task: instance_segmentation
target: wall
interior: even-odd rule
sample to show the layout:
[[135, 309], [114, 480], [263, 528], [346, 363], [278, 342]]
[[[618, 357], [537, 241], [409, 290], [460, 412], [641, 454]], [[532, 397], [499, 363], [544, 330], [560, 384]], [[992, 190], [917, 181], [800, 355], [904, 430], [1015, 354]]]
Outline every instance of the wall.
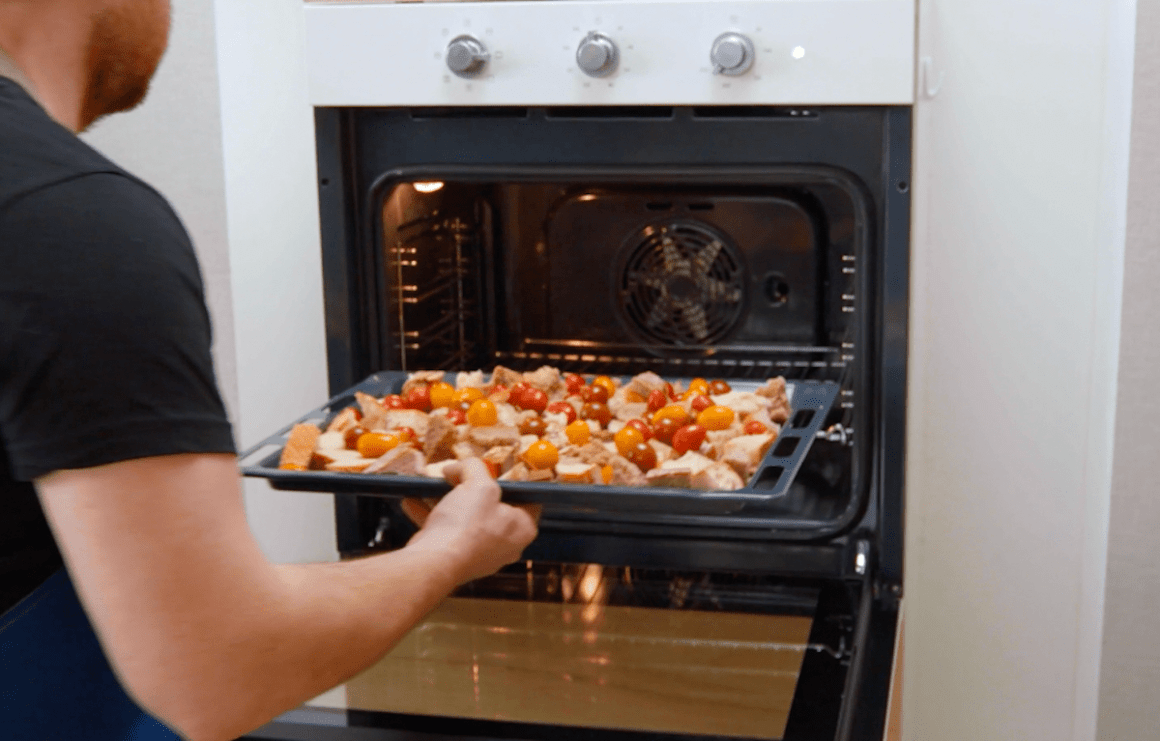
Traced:
[[903, 735], [913, 741], [995, 739], [1089, 739], [1094, 738], [1110, 488], [1134, 26], [1134, 2], [1010, 0], [920, 0], [920, 56], [931, 56], [943, 87], [917, 105], [911, 371], [909, 404], [906, 560], [907, 627], [903, 703]]
[[1160, 731], [1155, 709], [1160, 702], [1160, 643], [1154, 630], [1160, 610], [1160, 567], [1154, 549], [1160, 524], [1160, 397], [1154, 392], [1160, 384], [1160, 300], [1155, 287], [1160, 284], [1160, 214], [1156, 207], [1160, 192], [1160, 2], [1139, 2], [1138, 12], [1123, 309], [1108, 557], [1105, 626], [1100, 689], [1098, 739], [1105, 741], [1156, 738]]

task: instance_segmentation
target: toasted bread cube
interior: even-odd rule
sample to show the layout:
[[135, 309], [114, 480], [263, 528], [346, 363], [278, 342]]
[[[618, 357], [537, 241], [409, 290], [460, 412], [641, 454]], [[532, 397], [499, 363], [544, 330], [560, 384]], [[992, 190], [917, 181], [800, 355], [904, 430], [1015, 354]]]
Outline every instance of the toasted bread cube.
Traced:
[[410, 374], [404, 383], [399, 395], [405, 396], [412, 388], [444, 380], [446, 374], [442, 371], [417, 371]]
[[293, 426], [281, 454], [279, 462], [279, 468], [285, 470], [307, 470], [311, 462], [317, 441], [321, 434], [320, 427], [310, 423], [301, 423]]
[[687, 468], [668, 467], [670, 468], [654, 468], [645, 475], [648, 486], [690, 488], [692, 472]]
[[556, 465], [557, 480], [564, 483], [592, 484], [598, 481], [600, 471], [597, 465], [580, 462], [561, 462]]
[[427, 462], [425, 456], [419, 451], [410, 445], [399, 445], [372, 462], [363, 472], [368, 473], [377, 473], [386, 474], [390, 473], [406, 475], [424, 475]]
[[433, 415], [429, 415], [421, 411], [410, 409], [394, 409], [385, 411], [384, 430], [396, 430], [403, 427], [407, 427], [413, 430], [418, 439], [425, 439], [430, 425], [430, 420]]
[[734, 469], [725, 463], [715, 462], [706, 468], [693, 474], [690, 478], [690, 485], [694, 488], [704, 490], [736, 490], [744, 487], [744, 482]]
[[500, 476], [498, 480], [505, 481], [525, 481], [529, 480], [530, 470], [527, 465], [522, 462], [517, 462], [505, 473]]
[[460, 441], [452, 444], [452, 454], [458, 460], [481, 457], [486, 451], [481, 447], [469, 441]]
[[655, 390], [664, 390], [666, 382], [658, 375], [649, 370], [634, 377], [627, 385], [627, 390], [634, 392], [647, 399], [651, 392]]
[[607, 465], [611, 467], [612, 473], [609, 483], [618, 486], [643, 486], [647, 484], [647, 480], [645, 474], [641, 472], [640, 468], [622, 456], [615, 454], [610, 456]]
[[363, 416], [361, 423], [364, 429], [381, 431], [387, 429], [385, 423], [387, 411], [376, 398], [368, 394], [356, 391], [355, 397]]
[[734, 438], [725, 443], [718, 460], [732, 467], [742, 478], [747, 479], [755, 473], [760, 463], [773, 443], [775, 438], [774, 434], [766, 433], [765, 434], [743, 435]]
[[517, 460], [516, 456], [517, 446], [512, 445], [510, 446], [498, 446], [487, 451], [481, 456], [484, 461], [494, 467], [501, 475], [507, 472], [516, 464]]
[[326, 429], [326, 433], [332, 433], [334, 432], [343, 433], [359, 424], [358, 416], [358, 412], [355, 407], [351, 406], [342, 410], [331, 420]]
[[430, 415], [427, 431], [423, 439], [424, 452], [430, 464], [454, 457], [453, 446], [457, 444], [457, 435], [456, 426], [444, 415]]

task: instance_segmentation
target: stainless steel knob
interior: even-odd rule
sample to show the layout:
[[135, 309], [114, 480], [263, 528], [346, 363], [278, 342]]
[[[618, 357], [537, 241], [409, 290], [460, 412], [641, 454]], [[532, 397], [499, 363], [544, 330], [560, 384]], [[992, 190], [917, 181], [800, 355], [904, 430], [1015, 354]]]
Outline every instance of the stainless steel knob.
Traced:
[[473, 77], [482, 72], [490, 59], [490, 55], [481, 41], [471, 35], [462, 35], [453, 39], [448, 45], [446, 55], [446, 64], [451, 71], [460, 77]]
[[613, 73], [617, 68], [619, 55], [617, 46], [611, 39], [603, 34], [594, 31], [589, 33], [581, 42], [576, 53], [577, 64], [583, 72], [592, 77], [604, 77]]
[[714, 69], [714, 73], [734, 76], [743, 74], [750, 69], [754, 61], [755, 51], [752, 41], [745, 35], [733, 32], [728, 32], [722, 34], [715, 39], [711, 48], [710, 57]]

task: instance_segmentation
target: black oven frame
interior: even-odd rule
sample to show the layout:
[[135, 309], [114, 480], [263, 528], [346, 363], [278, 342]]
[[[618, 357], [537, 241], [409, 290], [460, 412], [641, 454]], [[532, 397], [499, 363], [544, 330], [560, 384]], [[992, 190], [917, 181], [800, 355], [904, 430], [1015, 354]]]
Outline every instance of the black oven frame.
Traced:
[[[315, 109], [330, 391], [337, 395], [374, 370], [365, 348], [370, 318], [357, 300], [361, 291], [372, 290], [354, 258], [376, 238], [370, 192], [390, 172], [422, 171], [431, 173], [520, 171], [531, 172], [545, 168], [639, 167], [688, 173], [710, 168], [738, 171], [769, 166], [837, 169], [861, 184], [872, 207], [874, 316], [870, 346], [872, 389], [867, 419], [875, 426], [869, 471], [871, 494], [858, 517], [839, 530], [800, 540], [735, 539], [625, 530], [559, 532], [530, 546], [527, 558], [645, 567], [756, 572], [844, 586], [855, 621], [853, 647], [843, 658], [849, 667], [838, 691], [823, 658], [807, 655], [786, 739], [881, 739], [902, 583], [902, 538], [910, 224], [911, 108], [903, 106], [792, 108], [758, 107], [678, 108], [648, 106], [624, 108]], [[374, 738], [431, 737], [535, 738], [548, 734], [577, 739], [688, 738], [676, 736], [373, 714], [348, 713], [349, 725], [394, 729]], [[340, 552], [360, 552], [359, 501], [351, 495], [336, 496], [336, 525]], [[833, 715], [833, 725], [794, 724], [818, 711], [798, 705], [839, 703], [821, 713]], [[323, 738], [296, 734], [293, 716], [276, 725], [285, 738]], [[371, 738], [335, 728], [326, 738]], [[404, 134], [389, 139], [366, 134], [378, 129]], [[358, 173], [375, 172], [373, 181]]]

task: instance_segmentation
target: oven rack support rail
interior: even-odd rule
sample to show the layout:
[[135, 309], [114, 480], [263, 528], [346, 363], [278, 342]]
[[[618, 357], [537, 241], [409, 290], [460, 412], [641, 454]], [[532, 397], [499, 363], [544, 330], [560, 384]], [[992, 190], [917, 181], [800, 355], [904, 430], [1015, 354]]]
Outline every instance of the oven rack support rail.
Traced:
[[[513, 503], [537, 503], [591, 511], [661, 513], [669, 515], [722, 516], [765, 504], [786, 495], [839, 394], [839, 385], [833, 381], [787, 380], [792, 413], [746, 488], [732, 491], [709, 491], [664, 487], [635, 487], [534, 482], [499, 481], [504, 500]], [[440, 497], [452, 488], [445, 480], [416, 476], [284, 470], [278, 468], [281, 451], [294, 424], [310, 422], [324, 428], [337, 413], [355, 403], [354, 392], [359, 391], [378, 397], [398, 392], [409, 374], [397, 371], [383, 371], [372, 375], [238, 455], [241, 472], [246, 477], [266, 478], [276, 490], [332, 493], [391, 498]], [[735, 390], [754, 390], [761, 384], [735, 382]]]

